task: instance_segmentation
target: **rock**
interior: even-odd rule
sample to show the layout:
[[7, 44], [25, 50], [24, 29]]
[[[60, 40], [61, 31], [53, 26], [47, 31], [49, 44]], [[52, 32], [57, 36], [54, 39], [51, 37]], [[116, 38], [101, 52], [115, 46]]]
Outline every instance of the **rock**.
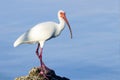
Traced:
[[[47, 80], [47, 79], [46, 79], [41, 75], [39, 74], [40, 70], [41, 69], [35, 67], [30, 70], [28, 75], [26, 76], [22, 76], [14, 79], [17, 80]], [[55, 74], [54, 70], [48, 70], [46, 73], [48, 79], [49, 80], [71, 80], [65, 77], [61, 77]]]

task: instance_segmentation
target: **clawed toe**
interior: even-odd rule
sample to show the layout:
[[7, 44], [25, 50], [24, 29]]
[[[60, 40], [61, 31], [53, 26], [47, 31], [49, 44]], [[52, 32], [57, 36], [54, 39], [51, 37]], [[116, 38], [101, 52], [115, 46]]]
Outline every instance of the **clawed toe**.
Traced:
[[48, 76], [50, 75], [47, 75], [47, 74], [49, 70], [49, 69], [44, 66], [42, 66], [38, 69], [40, 69], [39, 75], [44, 77], [44, 79], [49, 80]]

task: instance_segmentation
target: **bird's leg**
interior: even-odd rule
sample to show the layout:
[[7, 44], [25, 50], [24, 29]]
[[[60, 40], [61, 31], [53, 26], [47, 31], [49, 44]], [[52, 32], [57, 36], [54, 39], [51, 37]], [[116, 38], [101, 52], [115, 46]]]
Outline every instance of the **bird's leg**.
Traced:
[[39, 49], [40, 45], [39, 42], [36, 50], [36, 54], [39, 59]]
[[42, 52], [43, 48], [40, 48], [40, 55], [39, 53], [39, 49], [40, 45], [39, 42], [36, 50], [36, 54], [40, 61], [41, 67], [44, 66], [45, 66], [45, 65], [42, 60]]
[[50, 80], [48, 78], [48, 76], [51, 76], [47, 74], [47, 73], [52, 70], [50, 69], [46, 66], [42, 60], [42, 54], [43, 48], [40, 48], [41, 52], [40, 50], [40, 55], [39, 55], [41, 66], [40, 75], [44, 75], [43, 76], [46, 80]]
[[[49, 68], [45, 66], [44, 62], [42, 60], [42, 54], [43, 48], [40, 48], [40, 46], [39, 42], [36, 50], [36, 54], [40, 61], [41, 66], [40, 69], [40, 73], [38, 74], [43, 75], [44, 78], [48, 80], [47, 75], [46, 74], [48, 70], [51, 70]], [[40, 55], [39, 52], [39, 47], [40, 49]]]
[[44, 78], [48, 80], [50, 79], [48, 79], [46, 74], [48, 69], [45, 65], [42, 60], [42, 54], [43, 48], [40, 48], [40, 55], [39, 56], [41, 67], [40, 75], [43, 75]]
[[41, 68], [42, 66], [45, 71], [48, 70], [52, 70], [50, 69], [46, 66], [42, 60], [42, 54], [43, 48], [40, 48], [40, 52], [39, 59], [40, 57]]
[[43, 64], [42, 57], [42, 52], [43, 48], [40, 48], [40, 53], [39, 57], [41, 66], [42, 67], [44, 63]]
[[40, 55], [39, 53], [39, 49], [40, 45], [39, 42], [36, 50], [36, 54], [40, 61], [41, 67], [44, 65], [45, 67], [45, 65], [42, 60], [42, 52], [43, 48], [40, 48]]

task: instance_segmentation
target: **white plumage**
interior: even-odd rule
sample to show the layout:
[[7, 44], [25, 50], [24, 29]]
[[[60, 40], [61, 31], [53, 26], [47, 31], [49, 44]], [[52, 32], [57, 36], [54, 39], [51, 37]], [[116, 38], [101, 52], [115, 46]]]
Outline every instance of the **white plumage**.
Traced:
[[30, 44], [35, 43], [40, 43], [41, 45], [44, 44], [43, 42], [53, 37], [57, 36], [56, 32], [57, 34], [56, 30], [57, 30], [55, 26], [57, 26], [57, 24], [53, 22], [44, 22], [46, 23], [41, 23], [35, 26], [23, 34], [15, 41], [14, 46], [15, 47], [21, 44], [26, 43]]
[[[65, 23], [66, 21], [66, 25], [67, 24], [70, 31], [71, 39], [72, 37], [72, 31], [70, 27], [69, 23], [65, 15], [65, 12], [62, 10], [61, 9], [58, 13], [58, 15], [59, 23], [51, 22], [46, 22], [35, 25], [34, 27], [30, 29], [19, 37], [14, 43], [14, 47], [16, 47], [22, 44], [29, 44], [38, 43], [38, 46], [36, 50], [36, 55], [37, 55], [39, 59], [41, 64], [41, 68], [39, 69], [41, 69], [40, 74], [45, 75], [43, 76], [47, 76], [45, 74], [49, 68], [45, 66], [45, 65], [42, 60], [42, 52], [45, 41], [49, 40], [50, 39], [59, 36], [63, 29], [64, 29]], [[40, 48], [40, 54], [39, 51], [39, 46]]]
[[[60, 23], [58, 24], [54, 22], [46, 22], [35, 25], [34, 27], [30, 29], [19, 37], [16, 41], [15, 40], [14, 47], [15, 47], [21, 44], [26, 44], [24, 43], [29, 44], [36, 43], [40, 43], [40, 46], [43, 47], [45, 41], [54, 37], [58, 36], [64, 28], [65, 24], [65, 20], [66, 22], [68, 25], [68, 26], [70, 26], [65, 16], [65, 12], [61, 10], [58, 12], [58, 16]], [[70, 28], [70, 27], [69, 28], [71, 33], [71, 29]], [[72, 32], [71, 34], [71, 38], [72, 36]]]

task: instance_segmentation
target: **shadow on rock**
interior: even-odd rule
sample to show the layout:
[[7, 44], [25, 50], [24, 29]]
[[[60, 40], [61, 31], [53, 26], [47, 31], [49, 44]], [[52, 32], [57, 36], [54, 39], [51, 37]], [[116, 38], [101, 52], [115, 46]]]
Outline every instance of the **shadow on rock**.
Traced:
[[[30, 70], [28, 75], [26, 76], [22, 76], [15, 79], [16, 80], [47, 80], [47, 79], [45, 79], [42, 75], [38, 74], [40, 73], [40, 69], [35, 67]], [[56, 75], [54, 70], [49, 70], [46, 74], [48, 79], [49, 80], [71, 80], [65, 77], [61, 77], [57, 75]]]

